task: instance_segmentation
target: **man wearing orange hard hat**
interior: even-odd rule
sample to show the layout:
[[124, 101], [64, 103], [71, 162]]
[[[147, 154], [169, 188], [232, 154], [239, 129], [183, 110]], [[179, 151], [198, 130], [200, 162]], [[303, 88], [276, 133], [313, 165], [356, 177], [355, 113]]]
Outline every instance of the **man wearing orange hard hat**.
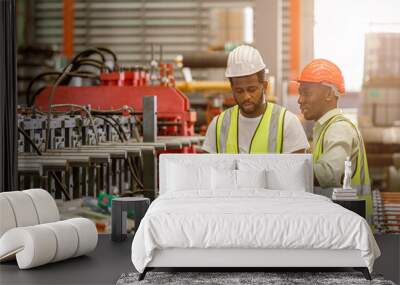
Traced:
[[343, 115], [341, 110], [337, 106], [339, 98], [345, 94], [345, 88], [344, 81], [341, 70], [333, 63], [324, 59], [315, 59], [305, 66], [298, 80], [299, 86], [299, 94], [298, 103], [305, 119], [314, 121], [312, 149], [313, 155], [315, 184], [324, 188], [341, 186], [345, 168], [344, 163], [348, 158], [351, 160], [352, 169], [351, 186], [357, 189], [360, 196], [366, 199], [367, 207], [367, 217], [371, 215], [372, 207], [370, 184], [370, 180], [366, 155], [365, 148], [361, 134], [357, 127], [348, 119]]

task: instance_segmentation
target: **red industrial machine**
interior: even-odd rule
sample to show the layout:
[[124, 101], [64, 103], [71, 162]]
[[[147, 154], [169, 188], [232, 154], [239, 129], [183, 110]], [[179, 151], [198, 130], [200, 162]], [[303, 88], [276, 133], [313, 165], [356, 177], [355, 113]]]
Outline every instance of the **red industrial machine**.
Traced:
[[[159, 85], [150, 85], [150, 73], [145, 68], [137, 68], [130, 70], [119, 72], [116, 71], [100, 74], [101, 85], [76, 87], [70, 86], [58, 86], [55, 91], [50, 104], [74, 104], [84, 106], [90, 106], [91, 110], [107, 111], [118, 110], [127, 106], [133, 109], [136, 114], [140, 117], [143, 112], [143, 96], [157, 96], [157, 110], [158, 136], [190, 136], [194, 135], [194, 124], [196, 120], [196, 112], [190, 110], [190, 103], [187, 97], [181, 92], [174, 87], [173, 69], [172, 64], [160, 64], [159, 69]], [[49, 99], [52, 89], [51, 85], [39, 93], [36, 97], [34, 103], [35, 107], [38, 111], [47, 112], [49, 104]], [[182, 152], [195, 152], [194, 148], [186, 148]]]

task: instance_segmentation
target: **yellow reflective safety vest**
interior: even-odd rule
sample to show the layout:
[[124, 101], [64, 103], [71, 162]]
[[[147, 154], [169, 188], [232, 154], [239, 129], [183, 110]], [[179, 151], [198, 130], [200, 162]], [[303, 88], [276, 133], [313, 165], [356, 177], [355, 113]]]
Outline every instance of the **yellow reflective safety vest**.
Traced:
[[[282, 153], [283, 146], [284, 124], [286, 109], [278, 105], [271, 103], [267, 103], [267, 106], [252, 138], [249, 149], [249, 153]], [[239, 132], [238, 128], [239, 112], [239, 108], [237, 104], [221, 113], [217, 118], [216, 127], [216, 143], [217, 153], [230, 153], [235, 154], [239, 153]]]
[[366, 217], [369, 219], [372, 215], [373, 208], [372, 201], [370, 179], [368, 166], [366, 153], [364, 143], [361, 135], [358, 129], [350, 120], [340, 114], [331, 118], [322, 129], [320, 134], [314, 147], [313, 154], [313, 162], [316, 163], [321, 155], [324, 153], [324, 143], [323, 145], [325, 134], [326, 132], [331, 125], [337, 122], [345, 121], [351, 125], [357, 133], [359, 141], [359, 147], [357, 157], [355, 170], [352, 176], [351, 183], [353, 188], [357, 189], [360, 197], [366, 200]]

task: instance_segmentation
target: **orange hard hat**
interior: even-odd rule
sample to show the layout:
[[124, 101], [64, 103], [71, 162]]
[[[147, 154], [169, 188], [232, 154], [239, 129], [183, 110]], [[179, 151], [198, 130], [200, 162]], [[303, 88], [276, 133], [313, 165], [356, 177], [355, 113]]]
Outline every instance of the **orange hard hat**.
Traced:
[[330, 61], [325, 59], [314, 59], [308, 64], [304, 68], [298, 80], [296, 80], [300, 83], [305, 82], [327, 84], [335, 86], [338, 92], [343, 95], [345, 92], [344, 81], [341, 70], [340, 71], [339, 67]]

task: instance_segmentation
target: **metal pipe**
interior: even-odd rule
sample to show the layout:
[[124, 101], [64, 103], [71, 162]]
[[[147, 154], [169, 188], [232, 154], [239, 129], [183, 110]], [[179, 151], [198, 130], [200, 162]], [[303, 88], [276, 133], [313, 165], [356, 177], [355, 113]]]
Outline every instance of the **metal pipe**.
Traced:
[[231, 88], [229, 81], [194, 81], [190, 82], [176, 82], [175, 87], [179, 90], [183, 92], [206, 92], [210, 91], [215, 92], [220, 92], [229, 93], [232, 91]]
[[17, 130], [16, 126], [17, 118], [16, 114], [17, 100], [17, 84], [16, 61], [16, 5], [15, 0], [0, 1], [0, 92], [0, 134], [1, 138], [0, 143], [0, 192], [5, 191], [14, 191], [17, 187]]
[[195, 51], [197, 52], [185, 52], [178, 56], [176, 60], [179, 61], [176, 63], [184, 65], [182, 67], [197, 68], [226, 68], [228, 56], [228, 54], [224, 52]]

